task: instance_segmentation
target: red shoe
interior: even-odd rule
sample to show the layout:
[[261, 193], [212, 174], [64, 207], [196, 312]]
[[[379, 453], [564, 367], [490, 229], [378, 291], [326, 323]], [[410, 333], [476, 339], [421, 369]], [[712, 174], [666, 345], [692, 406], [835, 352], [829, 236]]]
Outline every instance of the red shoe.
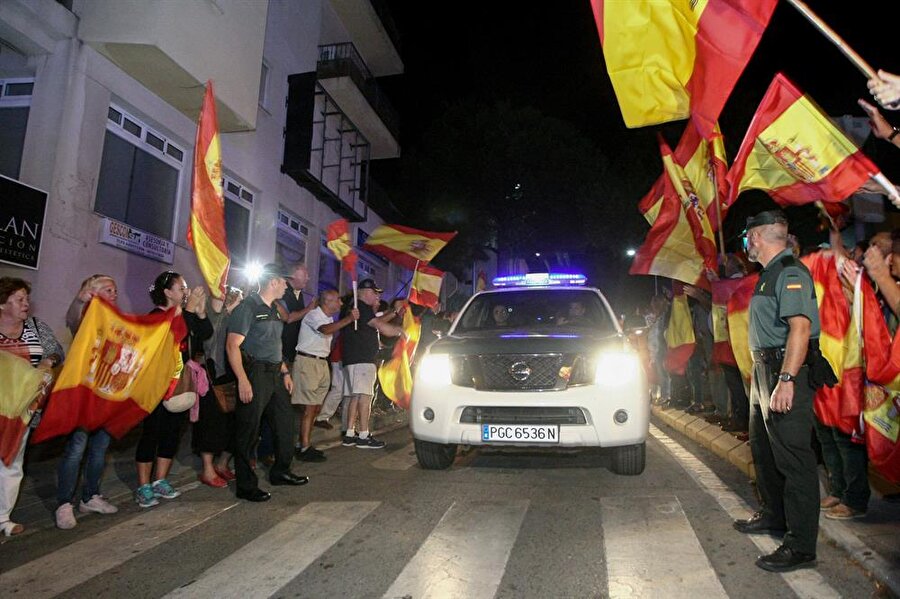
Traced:
[[215, 476], [211, 478], [206, 478], [201, 474], [198, 478], [201, 483], [208, 486], [216, 488], [222, 488], [227, 487], [227, 482], [218, 476]]
[[228, 468], [223, 468], [215, 467], [214, 469], [217, 475], [222, 479], [228, 482], [235, 480], [236, 476], [234, 472]]

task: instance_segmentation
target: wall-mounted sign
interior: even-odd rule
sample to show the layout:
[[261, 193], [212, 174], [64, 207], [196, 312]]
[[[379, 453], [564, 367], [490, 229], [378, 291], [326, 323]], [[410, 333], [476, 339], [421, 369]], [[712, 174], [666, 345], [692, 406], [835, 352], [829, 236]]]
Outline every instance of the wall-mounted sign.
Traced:
[[18, 266], [37, 270], [45, 218], [48, 193], [4, 176], [0, 175], [0, 261]]
[[170, 241], [115, 220], [104, 217], [101, 221], [101, 226], [99, 238], [99, 242], [136, 254], [169, 264], [174, 263], [174, 252], [175, 244]]

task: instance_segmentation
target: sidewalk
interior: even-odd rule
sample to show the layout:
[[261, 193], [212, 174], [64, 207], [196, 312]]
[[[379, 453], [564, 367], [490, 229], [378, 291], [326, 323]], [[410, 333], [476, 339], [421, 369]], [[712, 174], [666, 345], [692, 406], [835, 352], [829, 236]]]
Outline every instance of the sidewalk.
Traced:
[[[57, 475], [56, 470], [66, 439], [62, 438], [28, 448], [26, 455], [25, 472], [19, 499], [11, 519], [26, 526], [25, 535], [33, 534], [37, 531], [55, 527], [54, 515], [57, 506], [56, 497]], [[119, 441], [113, 441], [107, 453], [107, 463], [101, 487], [103, 495], [121, 510], [140, 511], [132, 499], [137, 479], [134, 458], [135, 447], [140, 436], [140, 425]], [[169, 478], [174, 486], [183, 490], [194, 488], [200, 484], [196, 479], [200, 468], [200, 458], [191, 451], [191, 427], [186, 425]], [[376, 434], [382, 431], [395, 429], [406, 425], [408, 413], [404, 410], [372, 408], [371, 430]], [[313, 427], [312, 440], [313, 445], [321, 447], [335, 446], [340, 441], [340, 418], [337, 414], [330, 420], [334, 427], [331, 431]], [[102, 516], [77, 514], [79, 521]], [[294, 470], [302, 473], [303, 463], [295, 461]], [[14, 540], [0, 535], [0, 545]], [[295, 412], [295, 432], [299, 421], [299, 412]], [[233, 496], [233, 483], [229, 492]], [[264, 474], [258, 471], [262, 479]]]
[[[824, 537], [843, 549], [875, 578], [891, 590], [894, 596], [900, 597], [900, 494], [900, 488], [886, 481], [873, 471], [869, 473], [873, 492], [866, 518], [846, 521], [836, 521], [820, 517], [820, 529]], [[652, 413], [667, 425], [703, 446], [740, 469], [751, 479], [756, 478], [749, 443], [740, 441], [734, 434], [722, 431], [720, 427], [706, 421], [702, 415], [689, 414], [680, 409], [652, 406]]]

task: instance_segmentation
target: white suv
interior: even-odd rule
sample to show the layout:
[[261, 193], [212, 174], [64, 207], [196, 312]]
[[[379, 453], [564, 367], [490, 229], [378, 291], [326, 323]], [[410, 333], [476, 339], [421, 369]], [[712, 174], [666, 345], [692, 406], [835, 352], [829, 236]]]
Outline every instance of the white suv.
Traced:
[[446, 469], [452, 464], [458, 445], [480, 445], [546, 447], [614, 447], [612, 470], [620, 474], [639, 475], [645, 468], [645, 443], [649, 426], [650, 398], [645, 374], [636, 351], [628, 343], [606, 299], [598, 289], [574, 286], [536, 286], [482, 291], [468, 301], [446, 336], [432, 343], [416, 369], [409, 419], [418, 461], [424, 469]]

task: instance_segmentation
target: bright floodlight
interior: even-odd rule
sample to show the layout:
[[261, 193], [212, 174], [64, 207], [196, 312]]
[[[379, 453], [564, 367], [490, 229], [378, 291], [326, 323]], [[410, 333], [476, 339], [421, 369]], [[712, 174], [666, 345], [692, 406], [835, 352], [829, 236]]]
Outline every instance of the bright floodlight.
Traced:
[[632, 257], [635, 256], [637, 250], [630, 248], [626, 250], [626, 254], [628, 257]]
[[249, 262], [244, 270], [246, 278], [248, 282], [256, 283], [259, 279], [262, 274], [263, 270], [263, 265], [258, 262]]

